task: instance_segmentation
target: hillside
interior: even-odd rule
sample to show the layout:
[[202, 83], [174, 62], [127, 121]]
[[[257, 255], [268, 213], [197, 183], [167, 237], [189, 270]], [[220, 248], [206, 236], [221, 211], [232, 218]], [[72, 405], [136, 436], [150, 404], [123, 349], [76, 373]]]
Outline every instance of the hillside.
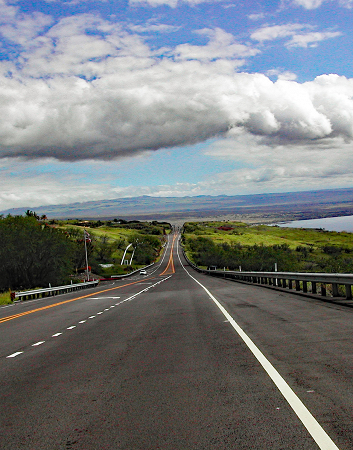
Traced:
[[46, 214], [48, 218], [94, 218], [109, 219], [116, 218], [148, 220], [171, 220], [178, 221], [191, 218], [198, 218], [230, 216], [234, 219], [247, 219], [255, 222], [260, 220], [270, 222], [281, 220], [289, 220], [326, 217], [353, 214], [353, 188], [281, 193], [228, 196], [223, 195], [217, 196], [175, 197], [153, 197], [147, 196], [124, 198], [58, 205], [54, 205], [35, 207], [31, 206], [6, 210], [1, 212], [5, 215], [9, 214], [13, 215], [22, 214], [28, 209], [36, 211], [39, 215]]
[[184, 248], [189, 257], [198, 265], [206, 267], [211, 266], [224, 267], [237, 270], [240, 266], [245, 270], [274, 271], [276, 263], [279, 271], [307, 272], [352, 273], [353, 269], [352, 258], [353, 248], [352, 233], [342, 232], [331, 232], [320, 229], [281, 228], [276, 226], [259, 225], [255, 226], [239, 222], [189, 222], [184, 224], [183, 231], [183, 242]]

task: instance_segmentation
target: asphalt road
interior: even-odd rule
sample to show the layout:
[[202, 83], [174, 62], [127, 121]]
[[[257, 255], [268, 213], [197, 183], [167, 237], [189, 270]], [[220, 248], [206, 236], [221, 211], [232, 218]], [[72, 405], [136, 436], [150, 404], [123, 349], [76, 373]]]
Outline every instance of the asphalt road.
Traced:
[[147, 276], [136, 275], [123, 281], [103, 283], [96, 288], [0, 308], [0, 448], [8, 450], [28, 449], [43, 450], [120, 450], [192, 449], [279, 450], [333, 449], [349, 450], [353, 449], [353, 309], [291, 294], [209, 277], [194, 272], [181, 256], [178, 240], [171, 237], [162, 262], [148, 270]]

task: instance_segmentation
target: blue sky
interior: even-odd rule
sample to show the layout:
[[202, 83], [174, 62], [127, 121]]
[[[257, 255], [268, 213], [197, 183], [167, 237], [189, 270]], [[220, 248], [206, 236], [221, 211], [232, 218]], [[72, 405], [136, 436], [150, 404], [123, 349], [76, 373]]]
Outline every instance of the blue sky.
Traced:
[[238, 194], [293, 191], [352, 186], [353, 158], [353, 107], [352, 22], [353, 0], [204, 1], [198, 0], [54, 1], [0, 1], [0, 209], [144, 195], [163, 196]]

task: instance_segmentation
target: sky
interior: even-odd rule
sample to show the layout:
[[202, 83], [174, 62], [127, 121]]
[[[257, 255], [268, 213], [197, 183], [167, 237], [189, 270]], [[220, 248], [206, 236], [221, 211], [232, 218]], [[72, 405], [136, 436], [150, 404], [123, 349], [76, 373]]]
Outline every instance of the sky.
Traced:
[[353, 0], [112, 0], [32, 1], [0, 0], [0, 211], [15, 207], [27, 207], [144, 195], [161, 196], [232, 195], [353, 187], [353, 39], [352, 26]]

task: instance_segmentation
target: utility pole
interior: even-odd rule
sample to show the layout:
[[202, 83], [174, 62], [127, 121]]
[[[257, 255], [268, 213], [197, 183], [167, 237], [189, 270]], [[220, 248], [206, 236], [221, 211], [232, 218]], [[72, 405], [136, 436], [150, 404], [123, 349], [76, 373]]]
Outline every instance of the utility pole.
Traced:
[[87, 245], [87, 241], [90, 242], [91, 242], [91, 238], [88, 232], [84, 229], [84, 241], [85, 249], [86, 267], [86, 273], [87, 281], [89, 281], [89, 271], [88, 258]]

